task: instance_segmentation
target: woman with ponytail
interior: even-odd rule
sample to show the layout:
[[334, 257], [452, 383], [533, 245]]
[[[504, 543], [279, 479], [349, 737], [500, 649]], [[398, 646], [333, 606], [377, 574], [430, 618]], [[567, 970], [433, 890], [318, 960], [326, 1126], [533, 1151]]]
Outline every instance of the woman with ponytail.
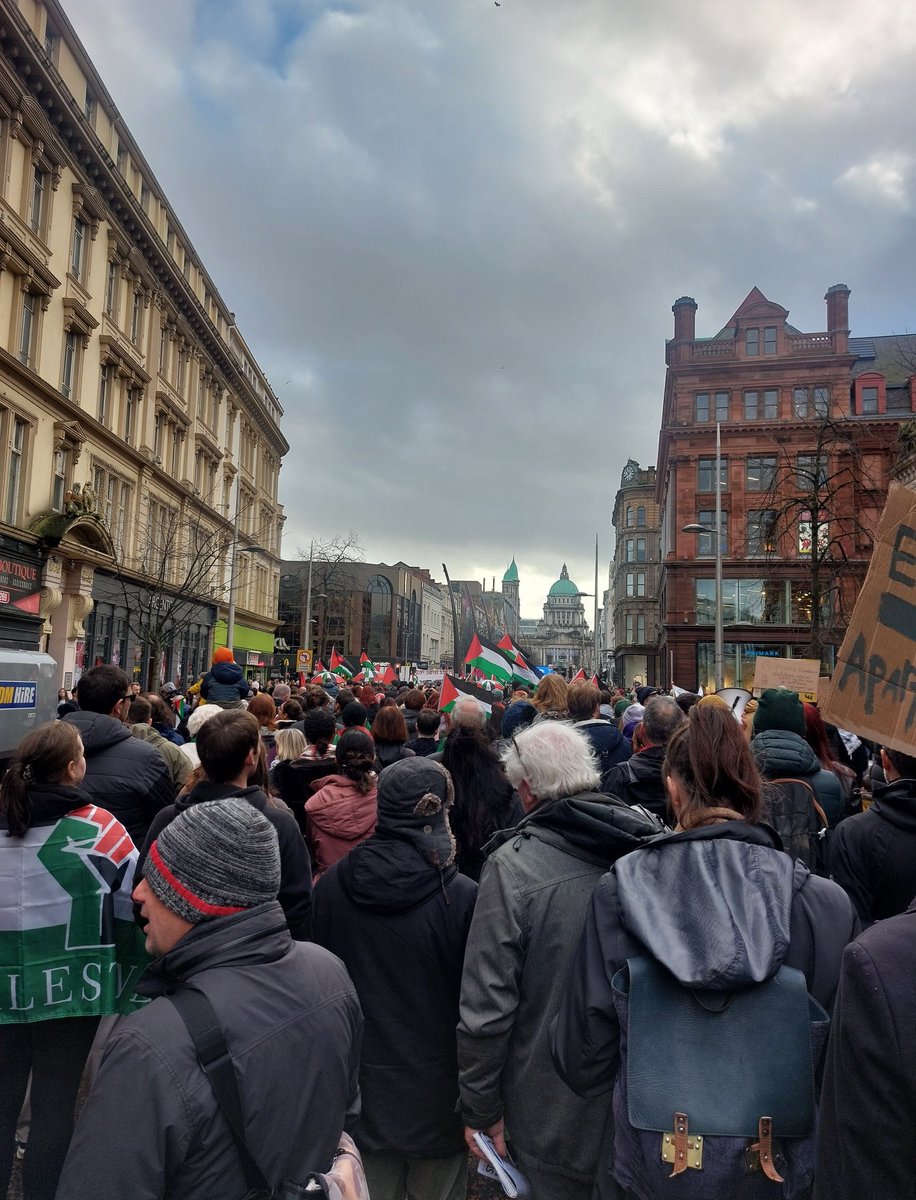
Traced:
[[[514, 827], [524, 815], [521, 803], [507, 777], [502, 764], [481, 724], [461, 724], [454, 725], [446, 741], [441, 761], [452, 777], [455, 798], [451, 814], [451, 824], [457, 847], [456, 859], [459, 872], [478, 882], [485, 859], [484, 848], [496, 832]], [[483, 711], [472, 701], [478, 709], [482, 721]]]
[[[72, 1133], [74, 1108], [81, 1076], [101, 1015], [132, 1011], [138, 1004], [132, 986], [147, 963], [142, 931], [133, 922], [130, 895], [137, 852], [124, 827], [80, 788], [87, 768], [79, 732], [72, 723], [56, 721], [30, 732], [18, 747], [0, 787], [0, 936], [0, 1078], [0, 1195], [6, 1195], [13, 1163], [16, 1125], [31, 1073], [31, 1124], [23, 1165], [24, 1194], [31, 1200], [53, 1200]], [[119, 991], [116, 984], [119, 972], [125, 984]]]
[[354, 846], [371, 835], [375, 831], [377, 816], [376, 775], [376, 747], [372, 737], [361, 730], [353, 729], [342, 734], [335, 751], [337, 773], [320, 778], [312, 784], [313, 794], [306, 802], [307, 838], [315, 870], [315, 881], [334, 863], [345, 856]]

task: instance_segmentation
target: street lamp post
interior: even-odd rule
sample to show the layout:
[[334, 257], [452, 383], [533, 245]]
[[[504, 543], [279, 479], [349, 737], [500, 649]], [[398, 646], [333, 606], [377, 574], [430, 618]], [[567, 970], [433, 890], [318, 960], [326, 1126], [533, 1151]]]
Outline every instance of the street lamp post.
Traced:
[[682, 532], [705, 533], [712, 533], [714, 537], [715, 553], [715, 611], [714, 672], [716, 693], [723, 689], [724, 665], [722, 577], [721, 510], [721, 440], [720, 423], [716, 423], [715, 496], [715, 529], [696, 523], [684, 526]]

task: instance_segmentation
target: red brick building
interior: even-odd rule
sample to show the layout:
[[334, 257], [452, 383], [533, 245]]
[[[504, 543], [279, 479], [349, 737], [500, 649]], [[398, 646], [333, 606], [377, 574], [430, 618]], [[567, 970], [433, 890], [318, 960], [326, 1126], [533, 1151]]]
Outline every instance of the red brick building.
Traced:
[[[666, 345], [667, 370], [657, 469], [657, 496], [661, 512], [660, 673], [662, 679], [690, 689], [713, 684], [716, 426], [720, 425], [725, 686], [750, 686], [757, 655], [808, 657], [819, 648], [825, 670], [830, 668], [871, 554], [872, 537], [898, 453], [900, 425], [916, 412], [916, 338], [849, 337], [849, 288], [836, 284], [826, 293], [827, 330], [805, 334], [788, 323], [788, 310], [754, 288], [724, 327], [712, 337], [696, 337], [696, 301], [684, 296], [674, 303], [675, 335]], [[709, 526], [709, 533], [682, 532], [692, 522]]]

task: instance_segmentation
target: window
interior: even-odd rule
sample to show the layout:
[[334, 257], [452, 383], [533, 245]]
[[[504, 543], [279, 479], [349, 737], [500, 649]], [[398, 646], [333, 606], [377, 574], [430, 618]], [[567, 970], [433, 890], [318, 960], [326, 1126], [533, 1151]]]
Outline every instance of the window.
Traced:
[[637, 538], [627, 538], [625, 542], [625, 562], [645, 562], [647, 543], [644, 537]]
[[184, 350], [179, 350], [177, 358], [176, 383], [176, 389], [179, 393], [183, 393], [185, 381], [185, 376], [186, 358]]
[[186, 280], [190, 280], [191, 262], [190, 254], [186, 251], [184, 252], [183, 267], [183, 275]]
[[829, 415], [830, 401], [830, 388], [823, 386], [818, 386], [814, 388], [814, 411], [816, 416], [823, 417]]
[[44, 48], [46, 53], [49, 57], [53, 57], [56, 43], [56, 35], [52, 26], [47, 22], [44, 37]]
[[777, 327], [764, 327], [764, 355], [774, 355], [777, 351]]
[[746, 420], [756, 420], [758, 416], [758, 391], [744, 391], [744, 415]]
[[772, 510], [748, 510], [746, 531], [747, 535], [747, 556], [758, 556], [773, 553], [776, 549], [776, 529], [777, 513]]
[[157, 461], [161, 463], [162, 459], [163, 444], [166, 421], [165, 415], [161, 411], [156, 413], [154, 431], [154, 441], [153, 450]]
[[772, 456], [748, 457], [746, 464], [746, 492], [763, 492], [771, 490], [775, 486], [776, 472], [776, 457]]
[[794, 415], [799, 418], [806, 418], [808, 414], [808, 392], [806, 388], [795, 388], [793, 391], [793, 405]]
[[77, 336], [72, 330], [66, 333], [65, 338], [62, 365], [61, 392], [66, 398], [71, 398], [73, 393], [77, 347]]
[[111, 393], [113, 372], [110, 364], [106, 363], [101, 366], [98, 402], [98, 421], [106, 426], [109, 420], [111, 403]]
[[828, 459], [827, 455], [803, 454], [797, 455], [796, 486], [801, 490], [821, 489], [827, 487], [828, 473]]
[[86, 120], [91, 124], [93, 123], [95, 114], [96, 102], [94, 97], [91, 92], [87, 89], [85, 96], [84, 107], [84, 115]]
[[86, 228], [86, 224], [78, 216], [74, 221], [71, 261], [71, 273], [75, 279], [80, 280], [84, 269], [84, 263]]
[[759, 355], [759, 328], [748, 328], [745, 333], [745, 352], [747, 357]]
[[140, 340], [142, 328], [142, 294], [138, 291], [134, 291], [133, 296], [130, 330], [130, 335], [131, 341], [137, 344]]
[[[698, 523], [707, 527], [709, 532], [697, 533], [697, 557], [714, 557], [716, 552], [714, 539], [715, 521], [715, 510], [699, 510], [698, 515]], [[720, 545], [722, 554], [728, 554], [728, 513], [723, 511], [720, 515]]]
[[182, 433], [177, 427], [173, 427], [172, 432], [170, 468], [172, 478], [177, 481], [180, 475], [181, 461]]
[[644, 528], [646, 524], [646, 510], [644, 505], [638, 505], [636, 511], [636, 525], [640, 528]]
[[53, 511], [62, 512], [64, 505], [64, 499], [68, 486], [68, 469], [69, 451], [65, 448], [60, 448], [55, 451], [53, 463], [52, 491], [51, 506]]
[[43, 221], [47, 175], [37, 164], [33, 169], [33, 176], [29, 220], [30, 228], [37, 234], [41, 234]]
[[116, 160], [117, 170], [123, 175], [125, 174], [127, 162], [127, 153], [126, 148], [119, 139], [117, 147]]
[[[715, 492], [715, 469], [716, 459], [712, 457], [698, 458], [697, 469], [697, 492], [703, 492]], [[720, 460], [720, 491], [726, 491], [728, 484], [728, 466], [726, 458]]]
[[22, 464], [25, 447], [27, 424], [22, 418], [14, 416], [11, 419], [9, 445], [9, 460], [4, 520], [10, 524], [16, 523], [19, 514]]
[[168, 354], [168, 328], [163, 324], [160, 329], [159, 361], [158, 368], [160, 374], [166, 374]]
[[139, 388], [129, 388], [126, 394], [124, 414], [124, 439], [127, 444], [134, 444], [142, 394]]
[[698, 393], [695, 397], [695, 418], [697, 422], [708, 422], [710, 418], [710, 408], [709, 393]]
[[38, 298], [34, 292], [24, 292], [22, 302], [22, 313], [19, 346], [19, 359], [25, 365], [31, 365], [33, 355], [37, 326]]
[[644, 614], [627, 614], [625, 619], [626, 629], [626, 635], [625, 639], [628, 644], [644, 644], [646, 640], [646, 618]]
[[715, 418], [717, 422], [726, 422], [729, 417], [729, 393], [720, 391], [715, 393]]
[[141, 191], [140, 200], [141, 206], [144, 212], [149, 216], [151, 193], [149, 186], [144, 182], [141, 185]]
[[765, 390], [763, 394], [763, 415], [766, 420], [774, 420], [778, 418], [778, 391], [774, 389], [770, 390]]
[[629, 505], [626, 508], [626, 527], [629, 528], [635, 526], [635, 509]]
[[641, 598], [646, 596], [646, 574], [643, 570], [639, 572], [626, 572], [626, 596], [632, 598]]
[[118, 267], [116, 261], [109, 260], [107, 270], [105, 302], [105, 312], [111, 317], [116, 318], [116, 314], [118, 291]]
[[870, 386], [861, 388], [861, 412], [863, 415], [878, 414], [878, 397], [879, 389], [875, 386]]

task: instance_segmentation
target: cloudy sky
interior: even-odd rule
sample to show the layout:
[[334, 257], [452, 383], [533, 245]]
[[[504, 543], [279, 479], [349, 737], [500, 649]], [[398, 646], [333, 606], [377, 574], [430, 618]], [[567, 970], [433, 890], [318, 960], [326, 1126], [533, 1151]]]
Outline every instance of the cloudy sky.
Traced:
[[523, 615], [536, 615], [564, 559], [582, 590], [592, 590], [595, 534], [599, 534], [603, 588], [612, 544], [610, 513], [625, 460], [654, 463], [673, 300], [686, 293], [698, 300], [697, 335], [715, 334], [754, 285], [790, 309], [790, 321], [805, 332], [824, 329], [824, 290], [837, 281], [850, 285], [852, 331], [859, 336], [916, 329], [914, 192], [916, 6], [893, 0], [765, 0], [749, 6], [712, 0], [364, 0], [64, 0], [67, 13], [283, 404], [290, 451], [281, 474], [288, 556], [319, 538], [354, 529], [371, 561], [406, 561], [464, 578], [499, 577], [514, 554], [520, 566]]

